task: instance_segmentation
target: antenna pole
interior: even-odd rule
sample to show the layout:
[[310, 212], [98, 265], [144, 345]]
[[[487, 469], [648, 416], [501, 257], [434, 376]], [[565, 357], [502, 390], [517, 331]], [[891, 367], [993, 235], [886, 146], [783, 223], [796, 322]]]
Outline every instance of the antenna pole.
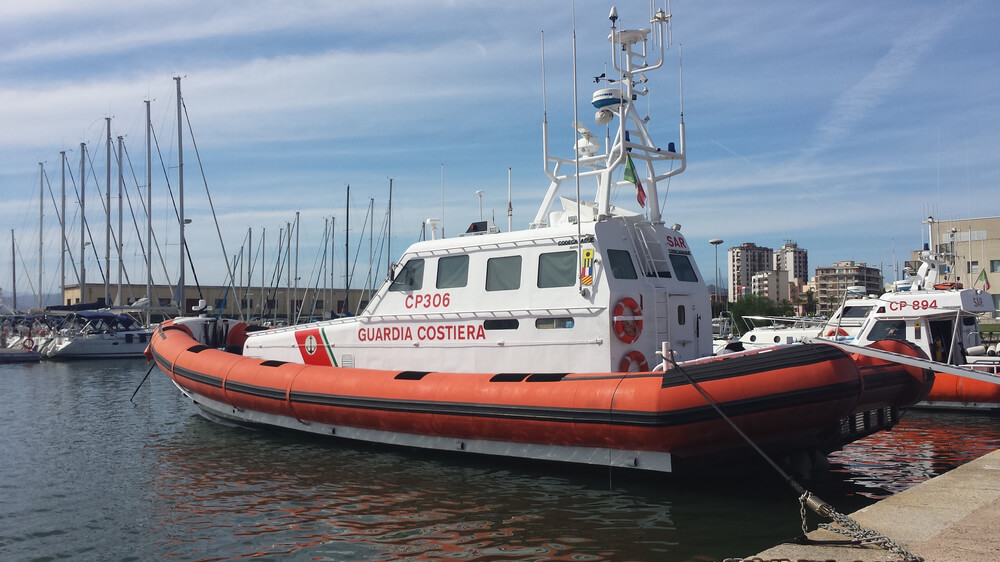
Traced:
[[[577, 230], [577, 271], [581, 272], [583, 263], [582, 254], [582, 224], [580, 178], [580, 152], [577, 148], [574, 153], [575, 176], [576, 190]], [[577, 46], [575, 12], [575, 0], [572, 6], [572, 26], [573, 30], [572, 34], [573, 56], [573, 92], [574, 102], [573, 106], [574, 124], [579, 123], [578, 110], [578, 90], [577, 67]], [[582, 296], [586, 293], [582, 283], [581, 275], [577, 275], [576, 284]], [[574, 137], [578, 137], [578, 133], [574, 131]]]
[[392, 270], [391, 234], [392, 216], [392, 196], [393, 178], [389, 177], [389, 182], [388, 216], [388, 224], [387, 228], [388, 232], [387, 237], [387, 277], [391, 276]]
[[444, 231], [444, 165], [442, 162], [441, 167], [441, 238], [444, 239], [445, 238]]
[[507, 211], [508, 221], [508, 232], [512, 231], [512, 208], [511, 185], [511, 167], [508, 167], [508, 207]]

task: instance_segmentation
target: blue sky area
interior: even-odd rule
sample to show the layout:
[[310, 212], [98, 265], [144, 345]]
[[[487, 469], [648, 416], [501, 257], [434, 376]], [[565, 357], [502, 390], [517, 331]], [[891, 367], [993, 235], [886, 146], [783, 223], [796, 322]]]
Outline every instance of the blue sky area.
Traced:
[[[389, 177], [394, 178], [393, 257], [418, 238], [422, 219], [441, 216], [442, 165], [446, 234], [456, 234], [479, 215], [478, 189], [483, 189], [483, 209], [506, 231], [507, 171], [512, 168], [514, 227], [527, 227], [547, 186], [541, 155], [542, 90], [541, 31], [545, 33], [547, 108], [553, 154], [572, 156], [572, 3], [560, 1], [213, 1], [42, 0], [0, 5], [0, 288], [10, 297], [10, 230], [18, 240], [18, 294], [27, 299], [37, 283], [39, 161], [57, 198], [61, 182], [60, 151], [66, 151], [73, 182], [79, 184], [80, 142], [88, 144], [87, 214], [97, 249], [105, 248], [100, 198], [106, 179], [104, 118], [112, 117], [112, 136], [122, 135], [131, 164], [125, 179], [136, 207], [136, 185], [145, 183], [144, 100], [151, 100], [153, 124], [168, 173], [153, 159], [154, 225], [172, 282], [177, 277], [177, 227], [165, 182], [177, 189], [175, 76], [182, 76], [183, 95], [228, 254], [236, 254], [252, 226], [255, 248], [267, 229], [266, 279], [270, 280], [279, 229], [301, 212], [300, 286], [311, 284], [326, 217], [336, 216], [336, 278], [343, 284], [345, 185], [350, 183], [352, 253], [362, 234], [370, 197], [374, 199], [375, 238], [384, 227]], [[745, 241], [778, 248], [786, 238], [809, 250], [810, 269], [848, 258], [887, 268], [921, 244], [921, 219], [1000, 215], [1000, 3], [992, 1], [766, 2], [675, 0], [668, 67], [651, 75], [646, 104], [653, 136], [661, 144], [676, 140], [679, 109], [677, 59], [682, 50], [688, 169], [669, 184], [663, 220], [680, 224], [709, 280], [714, 258], [710, 238], [725, 239], [720, 251]], [[194, 148], [184, 139], [187, 234], [202, 283], [223, 282], [222, 255]], [[609, 2], [580, 0], [575, 3], [581, 120], [594, 129], [590, 95], [609, 58]], [[44, 292], [57, 292], [59, 230], [53, 204], [45, 201]], [[127, 216], [124, 261], [132, 279], [146, 279], [135, 227]], [[648, 1], [618, 1], [621, 23], [629, 28], [648, 26]], [[369, 259], [365, 232], [352, 287], [364, 284]], [[88, 283], [100, 282], [96, 257], [88, 255]], [[78, 255], [80, 226], [71, 226], [70, 245]], [[67, 218], [78, 225], [80, 207], [71, 199]], [[615, 201], [627, 205], [634, 194], [620, 193]], [[117, 192], [117, 167], [112, 169], [112, 192]]]

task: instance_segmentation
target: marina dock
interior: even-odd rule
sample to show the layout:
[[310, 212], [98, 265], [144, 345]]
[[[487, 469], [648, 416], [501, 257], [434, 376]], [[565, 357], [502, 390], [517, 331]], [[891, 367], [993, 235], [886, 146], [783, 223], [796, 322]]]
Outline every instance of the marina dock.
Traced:
[[40, 361], [40, 354], [36, 352], [32, 352], [21, 349], [10, 349], [0, 348], [0, 364], [9, 363], [38, 362]]
[[[851, 518], [864, 527], [885, 535], [906, 550], [928, 561], [1000, 560], [1000, 449], [946, 473], [850, 514]], [[890, 552], [877, 547], [815, 544], [782, 544], [761, 553], [748, 560], [822, 560], [879, 561], [900, 559]], [[823, 529], [807, 534], [812, 541], [844, 541], [845, 536]]]

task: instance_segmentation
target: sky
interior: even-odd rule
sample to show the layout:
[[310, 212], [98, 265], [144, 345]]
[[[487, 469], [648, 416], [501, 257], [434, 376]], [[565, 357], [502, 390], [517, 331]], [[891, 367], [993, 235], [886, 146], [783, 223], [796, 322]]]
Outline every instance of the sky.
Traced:
[[[40, 0], [0, 3], [0, 289], [10, 302], [13, 229], [18, 296], [29, 300], [38, 286], [39, 182], [44, 179], [43, 293], [58, 292], [60, 231], [55, 206], [63, 178], [60, 151], [66, 151], [69, 246], [78, 259], [81, 143], [86, 143], [86, 206], [93, 244], [87, 251], [87, 283], [101, 283], [106, 222], [100, 197], [107, 179], [105, 123], [111, 117], [112, 138], [124, 137], [126, 191], [138, 217], [125, 216], [124, 263], [131, 280], [144, 283], [145, 220], [138, 193], [145, 193], [145, 101], [149, 101], [158, 150], [152, 161], [153, 227], [164, 262], [154, 267], [154, 282], [177, 281], [178, 224], [167, 188], [178, 191], [176, 77], [181, 77], [185, 127], [183, 151], [187, 239], [199, 281], [221, 285], [227, 267], [251, 236], [255, 283], [273, 279], [279, 232], [300, 213], [298, 285], [316, 285], [326, 219], [334, 217], [334, 276], [342, 287], [345, 265], [346, 185], [351, 185], [350, 232], [352, 287], [364, 286], [371, 260], [383, 266], [420, 237], [423, 219], [443, 217], [446, 236], [457, 235], [482, 212], [505, 230], [509, 171], [515, 230], [531, 222], [548, 184], [542, 164], [542, 115], [548, 115], [551, 153], [572, 158], [574, 20], [579, 114], [596, 131], [589, 99], [610, 59], [608, 12], [615, 5], [625, 28], [648, 27], [650, 2], [421, 0], [327, 1]], [[921, 220], [1000, 216], [1000, 3], [992, 1], [766, 2], [673, 0], [670, 50], [664, 68], [651, 74], [644, 103], [651, 133], [660, 145], [677, 140], [682, 91], [688, 170], [660, 187], [664, 222], [681, 224], [704, 275], [712, 282], [714, 250], [707, 240], [721, 237], [720, 264], [727, 248], [746, 242], [776, 248], [789, 239], [808, 250], [810, 270], [848, 259], [884, 268], [887, 280], [894, 279], [893, 265], [921, 246]], [[386, 228], [390, 177], [393, 183], [391, 249], [377, 242]], [[118, 211], [116, 139], [112, 157], [112, 208]], [[634, 195], [624, 193], [615, 200], [625, 205]]]

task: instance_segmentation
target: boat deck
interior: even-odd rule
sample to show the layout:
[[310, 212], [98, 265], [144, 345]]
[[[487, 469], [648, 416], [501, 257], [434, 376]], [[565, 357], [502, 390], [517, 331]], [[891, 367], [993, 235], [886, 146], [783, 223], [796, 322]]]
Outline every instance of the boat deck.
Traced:
[[[1000, 560], [1000, 449], [958, 468], [853, 513], [850, 517], [866, 528], [882, 533], [913, 554], [930, 561]], [[759, 560], [838, 560], [877, 561], [899, 558], [887, 551], [876, 547], [782, 544], [756, 555]], [[821, 529], [809, 533], [808, 538], [817, 541], [841, 541], [847, 537]]]

